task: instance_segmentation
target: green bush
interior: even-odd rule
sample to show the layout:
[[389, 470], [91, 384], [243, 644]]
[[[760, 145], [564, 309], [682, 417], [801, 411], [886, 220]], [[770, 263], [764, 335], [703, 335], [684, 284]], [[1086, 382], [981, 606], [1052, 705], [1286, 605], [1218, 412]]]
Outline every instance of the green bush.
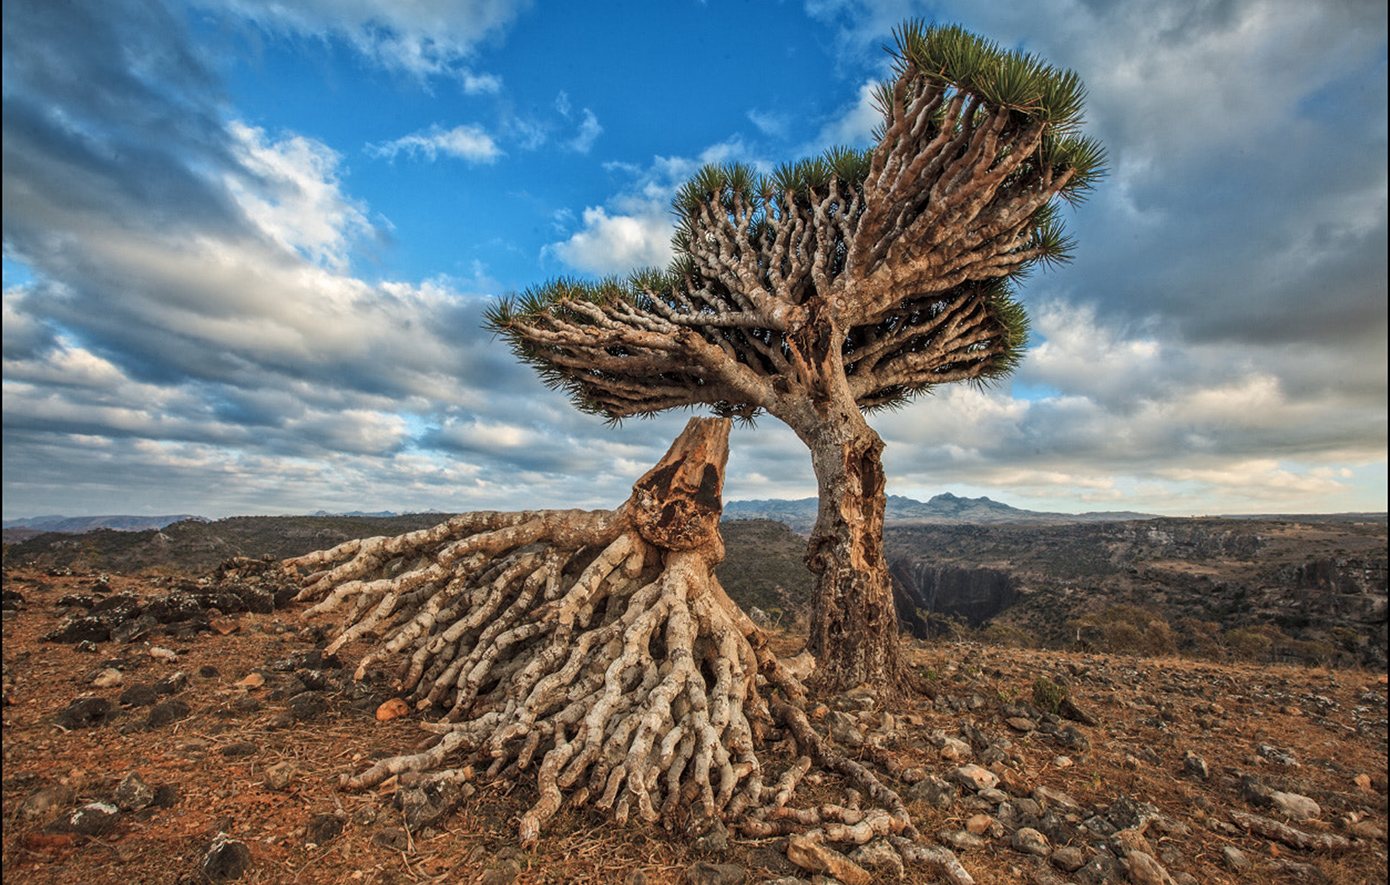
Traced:
[[1031, 648], [1038, 647], [1035, 638], [1027, 632], [1017, 627], [995, 623], [990, 623], [980, 631], [979, 637], [982, 642], [992, 645], [1019, 648]]
[[1038, 676], [1032, 686], [1034, 705], [1055, 715], [1059, 712], [1061, 703], [1067, 696], [1067, 689], [1053, 682], [1045, 676]]
[[1259, 660], [1267, 654], [1273, 642], [1269, 636], [1257, 629], [1247, 628], [1237, 628], [1226, 632], [1225, 636], [1227, 645], [1234, 656], [1245, 661], [1252, 661]]

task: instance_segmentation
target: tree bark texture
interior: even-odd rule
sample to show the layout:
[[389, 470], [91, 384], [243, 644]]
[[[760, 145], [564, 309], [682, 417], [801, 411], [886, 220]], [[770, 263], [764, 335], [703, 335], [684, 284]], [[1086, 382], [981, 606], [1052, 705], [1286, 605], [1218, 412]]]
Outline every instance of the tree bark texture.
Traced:
[[1099, 174], [1104, 151], [1076, 132], [1085, 93], [1078, 78], [1025, 54], [1007, 52], [960, 29], [909, 23], [896, 33], [894, 77], [877, 92], [884, 123], [877, 144], [865, 152], [836, 149], [765, 176], [742, 165], [706, 166], [679, 191], [673, 204], [679, 219], [671, 266], [592, 284], [560, 279], [497, 303], [487, 321], [550, 386], [569, 392], [577, 407], [615, 419], [705, 405], [719, 415], [752, 419], [765, 412], [785, 421], [811, 449], [823, 501], [808, 558], [820, 586], [812, 642], [826, 687], [897, 680], [895, 611], [880, 548], [884, 497], [879, 441], [859, 414], [901, 405], [944, 384], [1005, 378], [1022, 358], [1028, 319], [1010, 284], [1034, 265], [1065, 262], [1071, 247], [1056, 213], [1057, 200], [1080, 200]]
[[[395, 665], [395, 691], [430, 719], [420, 725], [434, 737], [416, 753], [388, 758], [341, 780], [345, 789], [370, 789], [397, 775], [459, 780], [474, 766], [493, 781], [535, 783], [535, 803], [518, 823], [521, 841], [531, 845], [562, 805], [595, 807], [620, 824], [633, 815], [676, 828], [703, 828], [721, 820], [747, 836], [777, 835], [817, 825], [840, 842], [916, 833], [904, 805], [869, 769], [839, 754], [810, 727], [805, 712], [806, 689], [773, 656], [764, 636], [727, 596], [713, 574], [725, 551], [718, 530], [730, 420], [696, 418], [617, 510], [462, 514], [437, 527], [400, 536], [355, 541], [283, 562], [284, 571], [303, 587], [298, 598], [316, 603], [304, 614], [346, 613], [329, 653], [365, 642], [357, 679], [373, 664]], [[802, 777], [814, 762], [838, 773], [847, 787], [870, 797], [876, 809], [860, 810], [852, 802], [797, 810], [789, 804]], [[781, 727], [800, 758], [780, 773], [771, 772], [758, 752], [765, 736]], [[826, 561], [837, 561], [839, 545], [831, 544]]]
[[840, 692], [866, 683], [891, 696], [901, 689], [898, 618], [892, 592], [891, 576], [883, 553], [883, 533], [886, 499], [881, 440], [855, 409], [846, 421], [822, 424], [807, 439], [818, 484], [819, 509], [806, 554], [806, 562], [816, 581], [808, 646], [818, 663], [811, 685], [819, 691]]

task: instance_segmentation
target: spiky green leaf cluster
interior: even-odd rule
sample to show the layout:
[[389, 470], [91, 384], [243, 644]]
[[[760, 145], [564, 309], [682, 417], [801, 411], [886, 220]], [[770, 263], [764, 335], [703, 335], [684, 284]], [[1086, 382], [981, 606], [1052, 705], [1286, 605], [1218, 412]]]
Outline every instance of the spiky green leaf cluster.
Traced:
[[[1070, 172], [1072, 176], [1060, 195], [1073, 204], [1085, 199], [1105, 170], [1105, 152], [1097, 140], [1080, 135], [1087, 89], [1075, 71], [1054, 67], [1033, 54], [1004, 48], [957, 25], [929, 25], [914, 19], [894, 30], [894, 45], [889, 48], [897, 77], [921, 77], [974, 98], [984, 107], [1004, 108], [1047, 125], [1047, 133], [1038, 158], [1057, 173]], [[892, 110], [892, 84], [884, 83], [875, 98], [886, 117]]]
[[[1084, 200], [1104, 173], [1105, 152], [1097, 141], [1080, 133], [1086, 92], [1076, 72], [1053, 67], [1030, 53], [1008, 50], [956, 26], [909, 21], [894, 32], [894, 80], [881, 85], [875, 97], [885, 120], [877, 131], [878, 149], [834, 148], [817, 157], [786, 163], [766, 175], [743, 163], [705, 165], [680, 188], [671, 204], [677, 219], [673, 263], [665, 270], [645, 269], [624, 278], [611, 277], [591, 283], [561, 278], [502, 300], [486, 313], [487, 326], [507, 339], [518, 357], [535, 367], [548, 386], [566, 391], [581, 410], [608, 414], [592, 391], [602, 383], [598, 371], [557, 367], [550, 351], [525, 332], [552, 324], [587, 326], [595, 321], [584, 306], [621, 307], [614, 312], [718, 312], [717, 301], [730, 284], [695, 246], [716, 242], [714, 230], [747, 226], [749, 244], [757, 254], [771, 242], [765, 238], [790, 216], [811, 212], [864, 213], [875, 154], [896, 145], [927, 144], [944, 127], [1002, 126], [997, 157], [1002, 161], [1026, 142], [1031, 152], [1013, 168], [1000, 191], [1022, 200], [1042, 182], [1066, 180], [1057, 195], [1071, 204]], [[1074, 242], [1065, 232], [1056, 200], [1033, 212], [1025, 228], [1024, 263], [998, 279], [963, 283], [957, 290], [917, 300], [891, 318], [852, 329], [845, 344], [845, 365], [852, 365], [858, 340], [869, 354], [875, 335], [903, 340], [901, 354], [925, 353], [931, 348], [932, 304], [963, 303], [958, 299], [984, 293], [989, 338], [919, 378], [875, 391], [864, 406], [868, 410], [899, 407], [939, 383], [969, 377], [971, 383], [986, 384], [1011, 374], [1023, 358], [1029, 319], [1011, 284], [1033, 265], [1052, 266], [1070, 261]], [[714, 327], [701, 333], [754, 364], [758, 349], [785, 347], [768, 328]], [[931, 115], [909, 140], [898, 129], [891, 146], [883, 141], [905, 96]], [[816, 233], [840, 250], [827, 267], [832, 277], [842, 271], [853, 226]], [[719, 413], [747, 417], [758, 411], [753, 404], [719, 403], [712, 406]], [[676, 370], [660, 376], [667, 385], [706, 383]], [[608, 356], [622, 356], [622, 345], [606, 345]]]
[[1068, 129], [1080, 125], [1086, 92], [1079, 76], [1071, 71], [1056, 68], [1031, 53], [1005, 50], [996, 43], [974, 34], [957, 25], [928, 25], [921, 20], [911, 20], [893, 31], [895, 45], [888, 50], [894, 55], [896, 74], [917, 73], [979, 98], [987, 104], [1021, 112], [1045, 122], [1057, 129]]

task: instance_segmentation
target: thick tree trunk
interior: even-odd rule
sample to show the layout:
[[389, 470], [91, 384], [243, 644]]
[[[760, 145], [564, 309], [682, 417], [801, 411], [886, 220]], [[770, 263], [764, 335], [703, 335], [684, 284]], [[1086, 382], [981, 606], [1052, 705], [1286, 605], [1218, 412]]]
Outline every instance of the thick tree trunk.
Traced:
[[[521, 843], [530, 846], [563, 805], [596, 808], [621, 825], [632, 815], [697, 835], [723, 823], [746, 837], [764, 839], [815, 829], [819, 840], [857, 844], [887, 837], [917, 838], [907, 807], [869, 768], [846, 756], [812, 727], [805, 711], [806, 689], [777, 659], [767, 639], [725, 594], [713, 571], [725, 552], [718, 532], [729, 419], [694, 419], [661, 462], [635, 484], [629, 501], [611, 512], [548, 511], [462, 514], [436, 527], [395, 537], [354, 541], [283, 562], [284, 575], [303, 587], [298, 599], [317, 602], [305, 616], [341, 611], [344, 626], [326, 652], [357, 646], [363, 652], [357, 675], [361, 679], [369, 665], [395, 663], [394, 692], [428, 719], [420, 727], [435, 736], [415, 753], [381, 759], [363, 771], [341, 778], [345, 790], [376, 788], [392, 778], [412, 789], [481, 777], [509, 790], [523, 781], [534, 783], [534, 803], [517, 824]], [[866, 630], [859, 598], [840, 600], [829, 654], [843, 656], [871, 678], [894, 660], [888, 645], [865, 658], [881, 624]], [[829, 543], [822, 561], [851, 563], [833, 571], [844, 586], [860, 593], [855, 568], [880, 559], [878, 530], [854, 543]], [[835, 773], [847, 791], [844, 804], [825, 803], [823, 787], [815, 808], [788, 804], [813, 763]], [[883, 501], [875, 435], [858, 457], [859, 473], [870, 477], [871, 524], [881, 527]], [[795, 744], [796, 759], [769, 782], [764, 741], [772, 728]]]
[[901, 688], [898, 623], [890, 575], [883, 552], [883, 531], [886, 500], [881, 455], [883, 442], [852, 405], [838, 419], [822, 421], [801, 437], [810, 447], [819, 489], [819, 512], [805, 559], [816, 580], [816, 593], [811, 616], [809, 649], [818, 661], [813, 683], [821, 691], [843, 691], [868, 682], [882, 693], [896, 694]]

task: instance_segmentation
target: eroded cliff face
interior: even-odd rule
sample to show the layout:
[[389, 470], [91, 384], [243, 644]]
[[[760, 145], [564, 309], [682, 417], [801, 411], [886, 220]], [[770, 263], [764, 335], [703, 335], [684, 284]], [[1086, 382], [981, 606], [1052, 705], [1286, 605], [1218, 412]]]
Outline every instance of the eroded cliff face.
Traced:
[[928, 614], [958, 614], [974, 625], [989, 623], [1018, 628], [1044, 644], [1067, 645], [1067, 623], [1119, 605], [1139, 606], [1164, 617], [1177, 629], [1200, 622], [1223, 629], [1274, 627], [1293, 640], [1337, 648], [1339, 656], [1370, 666], [1385, 665], [1387, 640], [1386, 523], [1304, 523], [1293, 520], [1160, 519], [1117, 523], [1058, 526], [937, 526], [889, 527], [886, 537], [904, 628], [924, 636]]
[[934, 564], [929, 561], [904, 557], [890, 562], [901, 623], [915, 635], [925, 639], [929, 632], [920, 612], [962, 618], [973, 627], [978, 627], [1017, 601], [1018, 595], [1015, 577], [1010, 572], [991, 568], [970, 568]]

